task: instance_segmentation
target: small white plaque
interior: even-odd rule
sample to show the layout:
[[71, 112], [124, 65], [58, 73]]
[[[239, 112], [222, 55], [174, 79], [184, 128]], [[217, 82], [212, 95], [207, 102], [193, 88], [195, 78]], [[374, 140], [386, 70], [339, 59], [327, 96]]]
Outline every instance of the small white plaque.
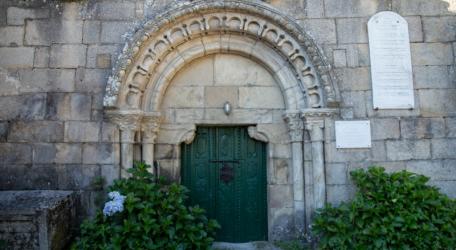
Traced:
[[406, 20], [395, 12], [388, 11], [378, 13], [369, 19], [368, 26], [369, 46], [370, 54], [372, 83], [373, 105], [374, 109], [410, 109], [414, 108], [414, 102], [413, 79], [408, 25]]
[[336, 144], [336, 148], [371, 148], [371, 136], [370, 121], [366, 120], [367, 121], [336, 121], [335, 124]]

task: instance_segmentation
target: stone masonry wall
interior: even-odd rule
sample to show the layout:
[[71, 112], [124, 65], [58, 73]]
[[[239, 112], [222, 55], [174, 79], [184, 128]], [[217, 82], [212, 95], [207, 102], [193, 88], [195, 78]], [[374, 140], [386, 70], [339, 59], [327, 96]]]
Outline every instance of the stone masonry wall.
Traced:
[[[341, 96], [341, 119], [369, 119], [372, 125], [373, 147], [368, 150], [336, 150], [333, 127], [326, 128], [326, 176], [328, 201], [336, 203], [350, 197], [354, 190], [348, 176], [350, 170], [375, 164], [383, 165], [390, 170], [408, 170], [429, 175], [432, 182], [452, 197], [456, 197], [456, 80], [455, 73], [456, 37], [456, 0], [268, 0], [269, 3], [296, 19], [308, 33], [313, 36], [335, 69]], [[102, 176], [110, 182], [119, 173], [118, 134], [113, 125], [103, 122], [102, 99], [108, 76], [125, 42], [140, 22], [171, 3], [171, 7], [185, 1], [157, 0], [92, 0], [64, 3], [56, 1], [30, 0], [25, 1], [3, 0], [0, 4], [0, 123], [0, 189], [45, 189], [84, 190], [84, 207], [89, 208], [95, 199], [93, 181]], [[416, 109], [412, 110], [373, 111], [368, 49], [367, 24], [369, 17], [382, 10], [392, 10], [405, 17], [409, 24], [413, 65]], [[310, 148], [306, 143], [305, 152], [306, 167], [311, 166]]]

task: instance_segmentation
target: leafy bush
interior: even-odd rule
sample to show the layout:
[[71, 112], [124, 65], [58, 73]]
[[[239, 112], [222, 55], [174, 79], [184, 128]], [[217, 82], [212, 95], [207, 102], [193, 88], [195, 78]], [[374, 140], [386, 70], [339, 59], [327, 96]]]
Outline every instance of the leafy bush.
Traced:
[[110, 198], [114, 200], [106, 203], [105, 210], [106, 216], [100, 210], [93, 220], [84, 222], [81, 226], [81, 235], [74, 247], [76, 249], [174, 249], [206, 249], [210, 247], [214, 239], [215, 230], [219, 227], [216, 221], [207, 219], [204, 210], [198, 207], [186, 207], [185, 202], [187, 189], [175, 183], [166, 186], [163, 180], [155, 181], [154, 176], [147, 171], [148, 165], [138, 163], [128, 171], [132, 174], [131, 178], [118, 180], [108, 189], [119, 192], [110, 192]]
[[352, 202], [343, 203], [338, 207], [328, 206], [321, 210], [314, 220], [313, 231], [320, 238], [319, 247], [323, 249], [456, 249], [456, 201], [440, 193], [437, 188], [425, 185], [430, 178], [405, 171], [389, 174], [385, 173], [383, 168], [373, 167], [367, 171], [361, 170], [352, 171], [351, 175], [358, 188], [358, 192]]

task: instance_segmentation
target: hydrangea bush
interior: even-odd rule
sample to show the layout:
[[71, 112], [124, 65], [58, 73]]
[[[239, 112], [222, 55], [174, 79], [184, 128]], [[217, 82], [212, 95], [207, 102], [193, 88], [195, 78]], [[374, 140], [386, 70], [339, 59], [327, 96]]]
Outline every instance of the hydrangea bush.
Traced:
[[177, 183], [167, 184], [161, 179], [157, 179], [146, 170], [150, 167], [144, 163], [139, 163], [129, 170], [131, 178], [118, 180], [109, 188], [111, 192], [107, 195], [109, 199], [105, 204], [103, 211], [98, 212], [93, 220], [87, 220], [81, 226], [81, 235], [72, 249], [88, 249], [92, 250], [103, 249], [171, 249], [208, 249], [212, 244], [215, 234], [215, 230], [219, 227], [216, 221], [207, 219], [204, 210], [196, 206], [192, 207], [185, 205], [187, 189]]
[[351, 171], [351, 175], [358, 189], [357, 193], [354, 199], [337, 207], [328, 206], [321, 210], [314, 220], [313, 231], [319, 240], [319, 249], [427, 249], [456, 249], [456, 201], [439, 192], [437, 188], [426, 185], [430, 178], [405, 171], [388, 174], [382, 167], [371, 167], [368, 171], [362, 170]]

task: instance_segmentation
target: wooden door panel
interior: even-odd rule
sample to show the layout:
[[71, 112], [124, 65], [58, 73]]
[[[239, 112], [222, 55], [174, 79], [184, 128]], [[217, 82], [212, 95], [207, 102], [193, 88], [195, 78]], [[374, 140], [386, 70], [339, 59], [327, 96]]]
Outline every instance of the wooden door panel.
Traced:
[[266, 147], [264, 143], [256, 141], [250, 138], [245, 127], [202, 127], [197, 129], [197, 134], [193, 143], [189, 145], [182, 144], [182, 181], [190, 190], [190, 200], [192, 204], [197, 204], [206, 209], [208, 216], [217, 220], [222, 227], [217, 234], [217, 241], [240, 242], [267, 240], [266, 173]]

